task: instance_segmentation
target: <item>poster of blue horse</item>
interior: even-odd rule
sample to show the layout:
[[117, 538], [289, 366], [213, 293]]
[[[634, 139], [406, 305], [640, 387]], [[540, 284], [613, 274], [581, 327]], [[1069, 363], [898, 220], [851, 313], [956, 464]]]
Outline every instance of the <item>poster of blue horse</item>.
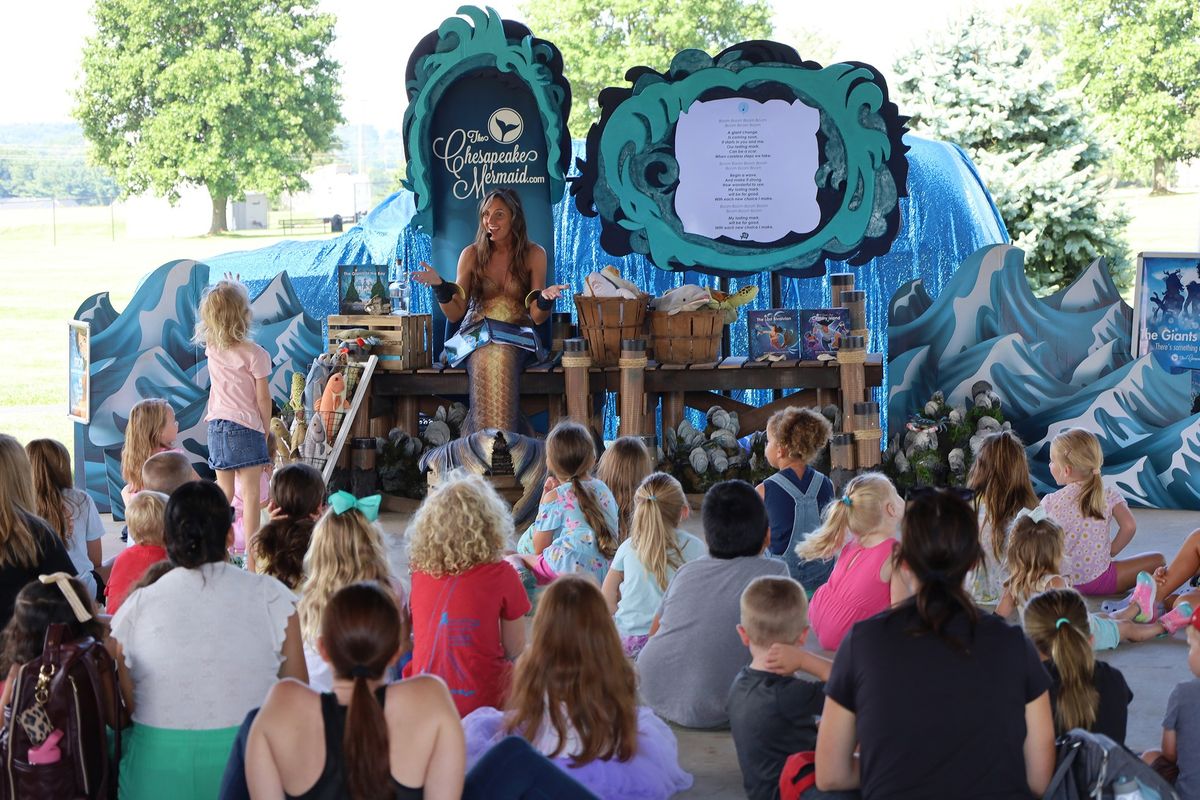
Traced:
[[1164, 253], [1141, 253], [1138, 258], [1135, 303], [1136, 334], [1133, 338], [1133, 357], [1153, 353], [1161, 366], [1171, 369], [1200, 369], [1200, 254]]

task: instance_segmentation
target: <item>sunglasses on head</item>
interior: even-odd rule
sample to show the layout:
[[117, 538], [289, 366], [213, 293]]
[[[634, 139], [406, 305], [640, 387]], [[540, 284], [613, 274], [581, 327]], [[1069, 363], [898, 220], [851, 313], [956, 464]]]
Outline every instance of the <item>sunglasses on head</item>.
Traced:
[[942, 492], [952, 495], [966, 502], [971, 502], [976, 496], [975, 490], [965, 487], [959, 487], [947, 486], [943, 487], [926, 485], [911, 487], [904, 492], [904, 501], [912, 501], [922, 497], [932, 496]]

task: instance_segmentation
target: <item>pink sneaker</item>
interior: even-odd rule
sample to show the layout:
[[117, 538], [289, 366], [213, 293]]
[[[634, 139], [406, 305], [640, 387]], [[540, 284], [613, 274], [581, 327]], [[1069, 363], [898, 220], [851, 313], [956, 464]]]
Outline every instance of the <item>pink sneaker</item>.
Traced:
[[1154, 621], [1156, 617], [1156, 605], [1155, 601], [1156, 587], [1155, 581], [1150, 573], [1142, 571], [1137, 574], [1135, 587], [1130, 600], [1131, 605], [1136, 605], [1138, 610], [1132, 621], [1139, 623], [1149, 623]]
[[1181, 601], [1170, 611], [1164, 614], [1158, 621], [1166, 630], [1168, 635], [1173, 635], [1179, 630], [1187, 626], [1193, 613], [1193, 609], [1190, 603], [1186, 601]]

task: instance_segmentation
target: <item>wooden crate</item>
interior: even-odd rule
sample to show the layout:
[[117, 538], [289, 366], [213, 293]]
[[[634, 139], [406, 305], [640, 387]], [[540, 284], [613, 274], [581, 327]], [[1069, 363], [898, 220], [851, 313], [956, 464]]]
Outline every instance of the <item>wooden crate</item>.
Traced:
[[649, 313], [650, 329], [650, 343], [648, 349], [652, 351], [652, 357], [661, 364], [703, 364], [717, 361], [724, 328], [723, 312], [716, 310], [700, 310], [672, 315], [666, 312], [654, 311]]
[[593, 366], [602, 367], [615, 366], [619, 362], [622, 339], [637, 339], [645, 337], [645, 322], [649, 298], [646, 294], [636, 300], [621, 298], [599, 298], [576, 294], [574, 300], [578, 314], [580, 334], [587, 340]]
[[335, 315], [328, 317], [328, 328], [329, 346], [331, 350], [352, 331], [363, 330], [380, 339], [380, 343], [370, 349], [370, 354], [378, 356], [378, 369], [382, 371], [408, 371], [430, 367], [432, 363], [432, 316], [427, 314], [411, 314], [403, 316], [347, 315]]

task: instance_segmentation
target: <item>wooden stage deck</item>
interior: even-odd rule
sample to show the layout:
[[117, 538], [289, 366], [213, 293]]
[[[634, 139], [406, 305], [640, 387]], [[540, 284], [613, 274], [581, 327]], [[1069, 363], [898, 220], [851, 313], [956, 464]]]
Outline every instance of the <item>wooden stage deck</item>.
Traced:
[[[714, 405], [739, 413], [739, 437], [764, 428], [766, 419], [779, 408], [790, 405], [819, 406], [835, 403], [845, 409], [846, 403], [841, 394], [843, 363], [810, 361], [748, 362], [744, 357], [728, 357], [709, 364], [661, 365], [651, 360], [642, 368], [643, 424], [653, 426], [655, 408], [662, 402], [664, 425], [677, 425], [685, 407], [706, 410]], [[370, 414], [373, 434], [382, 435], [394, 424], [411, 433], [415, 433], [419, 414], [431, 414], [450, 397], [468, 395], [468, 377], [465, 369], [434, 365], [428, 368], [405, 371], [377, 371], [372, 380]], [[521, 380], [522, 410], [527, 414], [547, 412], [551, 426], [566, 414], [567, 370], [560, 366], [527, 368]], [[595, 397], [603, 393], [621, 392], [622, 367], [587, 368], [589, 392]], [[801, 390], [759, 408], [733, 400], [724, 393], [744, 389]], [[882, 385], [882, 355], [867, 354], [862, 373], [866, 388]], [[643, 435], [657, 434], [652, 430], [642, 430]], [[592, 424], [604, 422], [593, 415]]]

